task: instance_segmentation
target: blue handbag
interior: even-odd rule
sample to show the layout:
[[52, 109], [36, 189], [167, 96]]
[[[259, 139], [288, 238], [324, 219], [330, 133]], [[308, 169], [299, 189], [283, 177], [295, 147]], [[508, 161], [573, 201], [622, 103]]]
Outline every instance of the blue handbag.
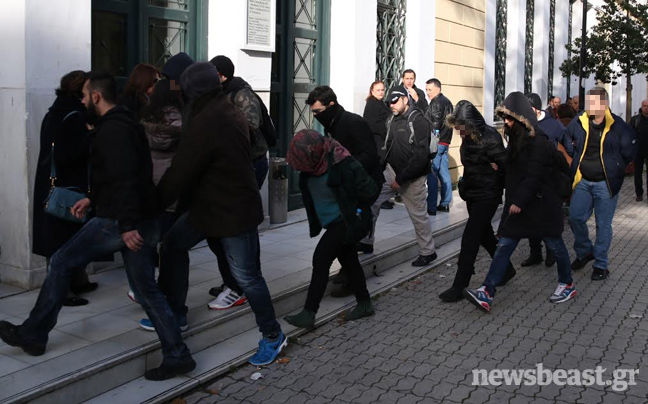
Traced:
[[[64, 220], [77, 223], [85, 223], [89, 218], [89, 213], [90, 209], [87, 209], [83, 218], [78, 218], [72, 214], [71, 209], [76, 202], [86, 197], [86, 194], [82, 192], [79, 188], [73, 187], [56, 187], [55, 182], [57, 178], [54, 154], [54, 143], [53, 141], [51, 155], [51, 168], [50, 172], [51, 188], [49, 193], [44, 202], [44, 212], [50, 215], [58, 218]], [[75, 111], [66, 116], [63, 121], [75, 112]]]

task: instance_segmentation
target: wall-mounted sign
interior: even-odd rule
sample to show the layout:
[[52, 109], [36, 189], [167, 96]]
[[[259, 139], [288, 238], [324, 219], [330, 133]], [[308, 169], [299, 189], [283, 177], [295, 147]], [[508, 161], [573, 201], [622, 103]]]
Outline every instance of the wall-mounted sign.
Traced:
[[247, 0], [247, 23], [246, 44], [244, 49], [271, 52], [275, 51], [275, 0]]

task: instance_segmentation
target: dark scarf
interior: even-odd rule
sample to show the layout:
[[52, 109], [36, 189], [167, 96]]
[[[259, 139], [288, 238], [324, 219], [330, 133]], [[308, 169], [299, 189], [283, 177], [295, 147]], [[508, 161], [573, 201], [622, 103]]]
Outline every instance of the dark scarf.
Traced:
[[308, 129], [304, 129], [297, 133], [293, 138], [290, 144], [286, 159], [288, 163], [296, 170], [305, 172], [315, 176], [319, 176], [327, 172], [329, 168], [329, 154], [332, 153], [332, 164], [334, 165], [352, 155], [340, 143], [328, 136], [323, 136], [317, 131]]

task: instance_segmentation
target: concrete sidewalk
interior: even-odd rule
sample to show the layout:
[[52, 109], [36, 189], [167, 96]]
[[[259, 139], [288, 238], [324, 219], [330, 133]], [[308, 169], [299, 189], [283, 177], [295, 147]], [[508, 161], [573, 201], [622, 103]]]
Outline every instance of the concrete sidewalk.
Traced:
[[[526, 241], [522, 243], [512, 260], [519, 273], [508, 285], [498, 290], [491, 314], [484, 314], [465, 301], [451, 304], [441, 302], [437, 295], [451, 285], [456, 268], [456, 259], [392, 290], [375, 301], [376, 313], [373, 317], [350, 323], [333, 321], [301, 337], [285, 350], [284, 361], [262, 369], [244, 366], [183, 398], [187, 404], [228, 403], [493, 403], [598, 403], [648, 403], [648, 272], [648, 203], [634, 201], [633, 181], [627, 180], [622, 191], [613, 225], [615, 234], [610, 253], [610, 278], [602, 282], [590, 281], [591, 265], [573, 274], [579, 295], [575, 300], [556, 305], [547, 302], [557, 283], [556, 267], [539, 266], [519, 269], [519, 264], [529, 253]], [[622, 391], [615, 391], [611, 385], [570, 386], [557, 384], [482, 386], [473, 385], [473, 369], [536, 369], [538, 363], [546, 369], [584, 370], [604, 367], [602, 381], [611, 381], [616, 369], [640, 370], [633, 385]], [[484, 280], [491, 258], [482, 250], [479, 256], [471, 286], [477, 287]], [[573, 237], [567, 225], [563, 235], [573, 259]], [[264, 377], [253, 382], [251, 375], [259, 371]], [[621, 380], [629, 381], [629, 375], [619, 375]]]

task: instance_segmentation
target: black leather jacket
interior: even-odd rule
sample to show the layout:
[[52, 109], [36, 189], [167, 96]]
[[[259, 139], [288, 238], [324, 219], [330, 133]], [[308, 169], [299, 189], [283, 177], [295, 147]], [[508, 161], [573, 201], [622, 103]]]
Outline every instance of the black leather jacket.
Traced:
[[439, 130], [439, 143], [441, 144], [450, 145], [453, 133], [453, 129], [445, 125], [446, 115], [453, 113], [453, 107], [452, 102], [441, 93], [431, 100], [429, 105], [425, 113], [428, 118], [432, 123], [432, 130]]

